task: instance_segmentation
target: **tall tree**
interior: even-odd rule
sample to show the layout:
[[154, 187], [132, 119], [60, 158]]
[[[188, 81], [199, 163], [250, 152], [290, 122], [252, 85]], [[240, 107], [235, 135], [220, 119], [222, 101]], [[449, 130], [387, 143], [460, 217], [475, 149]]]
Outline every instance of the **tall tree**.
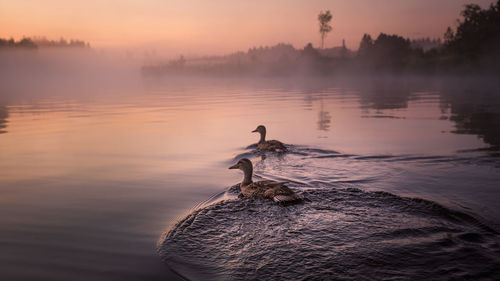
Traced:
[[497, 0], [496, 3], [492, 3], [489, 8], [483, 10], [480, 6], [473, 4], [466, 5], [464, 9], [461, 13], [462, 19], [458, 21], [458, 25], [455, 32], [450, 28], [447, 29], [445, 36], [445, 45], [447, 48], [447, 52], [456, 54], [458, 60], [478, 61], [482, 56], [493, 56], [500, 60], [500, 0]]
[[374, 42], [373, 41], [372, 37], [368, 34], [364, 34], [360, 43], [358, 54], [360, 56], [368, 56], [370, 51], [372, 50]]
[[321, 37], [321, 47], [323, 50], [324, 46], [324, 39], [326, 38], [328, 31], [329, 33], [332, 29], [331, 25], [329, 24], [332, 18], [332, 15], [328, 9], [327, 11], [323, 12], [321, 11], [318, 16], [319, 26], [319, 30]]

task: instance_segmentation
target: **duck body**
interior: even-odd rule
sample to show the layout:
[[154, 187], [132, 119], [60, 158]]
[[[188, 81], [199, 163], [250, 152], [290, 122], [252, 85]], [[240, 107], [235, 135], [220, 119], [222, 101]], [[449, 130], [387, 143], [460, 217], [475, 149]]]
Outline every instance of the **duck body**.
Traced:
[[283, 183], [270, 180], [259, 181], [255, 182], [252, 181], [253, 166], [250, 160], [243, 158], [236, 164], [230, 167], [229, 169], [241, 169], [244, 173], [244, 178], [240, 185], [240, 188], [243, 196], [246, 197], [265, 198], [270, 199], [278, 203], [286, 204], [302, 202], [303, 198], [297, 194]]
[[281, 142], [276, 140], [265, 140], [266, 134], [266, 130], [265, 126], [261, 125], [259, 125], [253, 132], [258, 132], [260, 135], [260, 139], [257, 145], [257, 149], [260, 151], [267, 151], [282, 152], [286, 152], [287, 150], [286, 146]]
[[261, 150], [268, 151], [287, 151], [287, 149], [285, 145], [281, 142], [276, 140], [270, 140], [266, 141], [260, 142], [257, 144], [257, 149], [263, 151]]
[[302, 198], [295, 193], [288, 187], [283, 183], [270, 180], [264, 180], [250, 183], [246, 185], [240, 184], [240, 188], [243, 196], [246, 197], [250, 197], [267, 198], [279, 203], [281, 202], [285, 202], [301, 200]]

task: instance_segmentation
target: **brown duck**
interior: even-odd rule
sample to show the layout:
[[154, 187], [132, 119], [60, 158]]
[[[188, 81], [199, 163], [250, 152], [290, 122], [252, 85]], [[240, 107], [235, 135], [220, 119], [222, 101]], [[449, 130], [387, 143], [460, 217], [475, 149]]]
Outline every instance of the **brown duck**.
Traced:
[[276, 140], [265, 140], [266, 134], [266, 130], [265, 126], [261, 125], [259, 125], [256, 129], [251, 132], [256, 132], [260, 133], [260, 139], [257, 145], [257, 149], [263, 151], [279, 151], [283, 152], [287, 150], [286, 146], [281, 142]]
[[271, 199], [278, 203], [288, 204], [289, 203], [297, 203], [302, 201], [304, 199], [298, 195], [283, 183], [270, 180], [266, 180], [254, 182], [252, 180], [253, 167], [252, 162], [248, 159], [244, 158], [236, 162], [238, 163], [228, 168], [231, 169], [238, 169], [242, 170], [244, 174], [244, 178], [240, 185], [241, 192], [244, 197], [253, 197], [266, 198]]

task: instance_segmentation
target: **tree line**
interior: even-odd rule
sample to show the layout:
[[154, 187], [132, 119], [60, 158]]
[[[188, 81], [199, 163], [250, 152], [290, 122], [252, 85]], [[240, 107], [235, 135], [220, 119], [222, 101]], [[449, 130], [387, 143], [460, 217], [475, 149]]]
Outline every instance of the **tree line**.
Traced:
[[444, 43], [425, 51], [421, 48], [412, 47], [412, 42], [400, 36], [394, 35], [380, 34], [375, 41], [368, 34], [364, 35], [361, 41], [358, 56], [365, 61], [367, 65], [375, 69], [386, 68], [399, 70], [403, 69], [422, 70], [431, 70], [479, 71], [498, 72], [498, 67], [494, 67], [500, 62], [500, 0], [495, 3], [491, 4], [489, 8], [483, 9], [475, 4], [467, 4], [461, 13], [461, 19], [457, 20], [458, 25], [455, 31], [449, 26], [444, 34]]
[[90, 44], [84, 41], [72, 39], [68, 41], [67, 39], [62, 38], [58, 40], [49, 40], [44, 37], [35, 37], [31, 38], [25, 37], [17, 41], [12, 38], [6, 39], [0, 38], [0, 49], [4, 49], [8, 48], [13, 49], [27, 49], [48, 48], [52, 47], [57, 48], [90, 48]]
[[216, 56], [193, 59], [180, 59], [143, 67], [144, 73], [149, 74], [176, 73], [184, 73], [236, 75], [243, 74], [272, 75], [306, 74], [321, 75], [343, 73], [375, 72], [422, 73], [498, 73], [500, 60], [500, 0], [483, 9], [475, 4], [466, 5], [460, 15], [456, 29], [448, 28], [441, 39], [426, 39], [411, 40], [398, 35], [381, 33], [375, 39], [368, 34], [363, 34], [357, 51], [348, 50], [345, 46], [333, 48], [324, 48], [324, 42], [328, 33], [332, 31], [331, 21], [333, 17], [330, 11], [319, 12], [318, 19], [321, 48], [314, 48], [310, 42], [302, 49], [296, 49], [290, 44], [281, 44], [271, 47], [264, 47], [252, 48], [245, 52], [239, 52], [224, 56]]

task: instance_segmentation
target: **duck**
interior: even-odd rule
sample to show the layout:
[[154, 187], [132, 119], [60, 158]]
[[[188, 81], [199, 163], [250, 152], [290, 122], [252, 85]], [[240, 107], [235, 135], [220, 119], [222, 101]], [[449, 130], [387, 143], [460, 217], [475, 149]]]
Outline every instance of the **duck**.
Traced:
[[297, 194], [282, 182], [278, 182], [271, 180], [267, 180], [252, 182], [253, 168], [253, 164], [249, 159], [243, 158], [234, 165], [228, 168], [231, 169], [239, 169], [243, 171], [244, 175], [243, 181], [240, 184], [240, 189], [243, 196], [244, 197], [264, 198], [272, 200], [279, 204], [288, 204], [299, 203], [303, 201], [303, 198]]
[[286, 146], [281, 142], [276, 140], [265, 140], [266, 134], [266, 127], [263, 125], [259, 125], [256, 129], [252, 131], [252, 133], [256, 132], [260, 133], [260, 139], [257, 145], [257, 149], [261, 151], [275, 151], [286, 152], [287, 150]]

